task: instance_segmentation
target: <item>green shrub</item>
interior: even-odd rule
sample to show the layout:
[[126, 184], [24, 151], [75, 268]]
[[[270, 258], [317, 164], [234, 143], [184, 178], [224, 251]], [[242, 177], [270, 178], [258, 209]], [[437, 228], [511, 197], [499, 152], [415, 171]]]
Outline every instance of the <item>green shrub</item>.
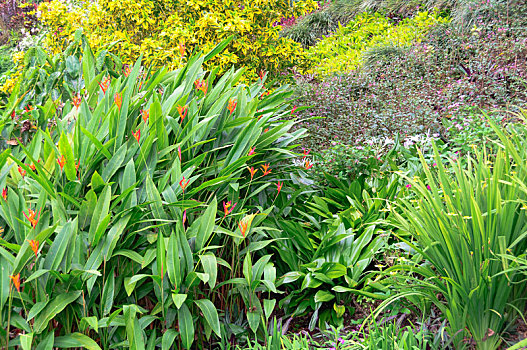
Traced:
[[276, 261], [278, 272], [284, 273], [278, 283], [290, 292], [279, 301], [280, 307], [294, 316], [311, 314], [309, 325], [311, 330], [317, 326], [323, 330], [328, 325], [343, 325], [344, 319], [354, 314], [351, 298], [359, 296], [381, 299], [386, 297], [386, 288], [374, 281], [378, 270], [372, 265], [384, 250], [390, 236], [391, 225], [384, 225], [390, 202], [397, 195], [398, 183], [389, 175], [370, 180], [366, 175], [354, 180], [339, 180], [328, 175], [326, 181], [330, 184], [319, 191], [314, 190], [319, 183], [313, 184], [297, 178], [297, 188], [286, 204], [278, 203], [281, 210], [273, 226], [279, 228], [271, 235], [277, 240], [272, 244], [280, 259]]

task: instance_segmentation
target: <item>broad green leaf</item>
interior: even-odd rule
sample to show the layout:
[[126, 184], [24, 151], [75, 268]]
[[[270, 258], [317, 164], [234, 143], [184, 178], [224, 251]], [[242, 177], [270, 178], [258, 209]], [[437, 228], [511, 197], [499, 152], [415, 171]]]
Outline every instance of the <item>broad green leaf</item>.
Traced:
[[255, 333], [257, 332], [260, 322], [260, 314], [257, 312], [247, 312], [247, 319], [251, 330]]
[[68, 335], [57, 337], [54, 342], [53, 346], [59, 348], [84, 348], [88, 350], [102, 350], [97, 343], [86, 335], [79, 333], [73, 333]]
[[33, 333], [29, 333], [27, 334], [21, 334], [20, 337], [20, 344], [22, 348], [22, 350], [31, 350], [32, 346], [31, 347], [33, 340]]
[[35, 319], [34, 323], [33, 328], [35, 334], [39, 334], [43, 332], [47, 327], [49, 322], [59, 313], [67, 306], [78, 298], [82, 293], [81, 291], [76, 291], [74, 292], [70, 292], [57, 295], [43, 310]]
[[109, 314], [113, 305], [114, 297], [115, 281], [114, 274], [114, 270], [113, 270], [109, 273], [103, 288], [102, 301], [102, 315], [105, 316]]
[[109, 216], [109, 211], [111, 196], [111, 186], [105, 186], [101, 194], [98, 199], [92, 218], [89, 232], [88, 234], [90, 243], [92, 246], [96, 246], [101, 238], [103, 233], [107, 228], [108, 222], [104, 219]]
[[205, 273], [209, 275], [209, 278], [208, 283], [210, 287], [210, 288], [214, 288], [215, 284], [216, 284], [217, 274], [217, 261], [215, 256], [211, 253], [200, 256], [202, 257], [201, 258], [201, 262]]
[[175, 330], [173, 329], [169, 329], [163, 334], [162, 341], [162, 345], [161, 349], [164, 350], [168, 350], [172, 348], [172, 347], [175, 343], [175, 339], [179, 333]]
[[27, 316], [27, 320], [29, 321], [35, 317], [45, 308], [49, 301], [47, 299], [46, 301], [38, 302], [33, 305], [29, 311]]
[[210, 300], [206, 299], [200, 299], [194, 301], [198, 306], [202, 312], [208, 324], [216, 334], [220, 339], [221, 337], [219, 318], [216, 308]]
[[182, 304], [178, 312], [178, 317], [179, 329], [182, 342], [185, 349], [190, 349], [192, 344], [194, 340], [194, 325], [192, 316], [186, 304]]
[[69, 266], [65, 266], [65, 255], [68, 249], [74, 242], [76, 238], [77, 232], [77, 221], [76, 217], [74, 221], [70, 221], [65, 224], [60, 231], [55, 237], [43, 264], [44, 269], [51, 270], [58, 270], [61, 265], [65, 268], [63, 272], [69, 272]]
[[177, 294], [173, 293], [172, 296], [172, 298], [177, 309], [180, 309], [182, 304], [184, 303], [187, 298], [187, 294]]
[[60, 137], [59, 142], [59, 148], [61, 155], [65, 157], [64, 171], [68, 180], [71, 181], [76, 181], [76, 166], [75, 168], [76, 163], [71, 145], [65, 133], [63, 132]]
[[130, 345], [130, 350], [144, 350], [145, 347], [142, 329], [136, 316], [137, 309], [137, 305], [123, 305], [123, 314], [125, 321], [127, 338]]
[[167, 250], [167, 270], [170, 282], [175, 286], [176, 291], [178, 291], [181, 285], [181, 270], [179, 252], [179, 247], [178, 240], [173, 231], [169, 238]]
[[264, 306], [264, 310], [266, 318], [267, 319], [269, 319], [272, 314], [273, 311], [276, 304], [276, 299], [264, 299], [263, 302]]
[[316, 303], [321, 302], [326, 302], [332, 300], [335, 296], [331, 293], [323, 290], [319, 290], [315, 295], [314, 300]]

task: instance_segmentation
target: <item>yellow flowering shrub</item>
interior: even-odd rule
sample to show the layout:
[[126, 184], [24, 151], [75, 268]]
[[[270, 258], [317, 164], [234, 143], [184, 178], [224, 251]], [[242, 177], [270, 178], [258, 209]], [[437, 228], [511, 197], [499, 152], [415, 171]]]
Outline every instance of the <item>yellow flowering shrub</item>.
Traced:
[[304, 54], [300, 45], [289, 39], [279, 37], [280, 27], [273, 24], [283, 17], [300, 16], [316, 8], [315, 0], [303, 0], [290, 3], [289, 0], [256, 0], [249, 2], [226, 0], [102, 0], [81, 2], [76, 5], [68, 4], [61, 0], [54, 0], [40, 5], [42, 23], [49, 28], [46, 45], [54, 53], [64, 50], [78, 29], [82, 28], [95, 51], [106, 49], [122, 58], [124, 63], [134, 62], [142, 53], [145, 65], [166, 66], [170, 69], [180, 67], [193, 50], [207, 52], [228, 37], [234, 34], [234, 39], [223, 52], [207, 63], [209, 68], [218, 67], [220, 73], [234, 64], [247, 67], [246, 78], [255, 78], [261, 69], [276, 74], [300, 63]]

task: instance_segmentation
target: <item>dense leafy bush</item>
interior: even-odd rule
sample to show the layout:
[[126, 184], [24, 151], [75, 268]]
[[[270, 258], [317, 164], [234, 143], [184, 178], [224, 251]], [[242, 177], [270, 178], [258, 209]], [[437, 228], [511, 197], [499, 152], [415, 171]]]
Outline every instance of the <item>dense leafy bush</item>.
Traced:
[[[32, 344], [47, 347], [87, 347], [93, 349], [124, 346], [139, 349], [163, 343], [185, 348], [224, 339], [265, 333], [267, 323], [276, 302], [270, 293], [277, 292], [275, 267], [268, 256], [254, 252], [267, 244], [268, 230], [260, 223], [272, 211], [272, 201], [278, 197], [286, 178], [276, 166], [295, 156], [290, 150], [302, 132], [288, 133], [293, 123], [282, 119], [290, 111], [285, 103], [290, 93], [283, 87], [264, 97], [262, 80], [250, 85], [236, 85], [243, 72], [230, 70], [215, 83], [214, 74], [203, 71], [200, 66], [214, 55], [192, 56], [185, 66], [173, 72], [145, 70], [138, 62], [117, 77], [112, 77], [107, 67], [98, 65], [84, 38], [80, 37], [79, 49], [53, 65], [63, 68], [64, 89], [57, 100], [49, 90], [41, 105], [34, 102], [38, 94], [21, 106], [19, 97], [28, 93], [17, 88], [7, 108], [4, 132], [12, 130], [11, 110], [39, 126], [25, 139], [16, 139], [0, 156], [2, 193], [0, 215], [4, 231], [0, 239], [0, 344], [29, 349]], [[73, 66], [77, 75], [72, 87], [68, 78]], [[264, 301], [257, 296], [264, 292], [267, 296]]]
[[300, 18], [294, 18], [280, 22], [282, 29], [280, 35], [291, 39], [299, 43], [304, 47], [308, 47], [314, 45], [318, 40], [324, 36], [329, 35], [336, 29], [338, 28], [338, 22], [333, 14], [331, 5], [326, 3], [321, 5], [319, 2], [319, 9]]
[[0, 0], [0, 43], [4, 44], [8, 42], [12, 34], [17, 34], [22, 29], [24, 29], [32, 34], [37, 30], [36, 23], [37, 19], [36, 14], [37, 4], [41, 2], [41, 0]]
[[341, 27], [332, 35], [324, 39], [308, 50], [307, 56], [310, 68], [306, 72], [315, 72], [320, 74], [341, 73], [355, 69], [361, 64], [364, 52], [373, 47], [406, 47], [416, 42], [433, 26], [447, 21], [435, 13], [421, 12], [414, 17], [406, 19], [395, 25], [390, 19], [378, 13], [372, 14], [366, 12], [359, 15], [345, 27]]
[[43, 23], [49, 28], [48, 45], [53, 53], [58, 53], [66, 47], [77, 29], [82, 27], [96, 51], [106, 49], [119, 55], [126, 64], [132, 62], [142, 55], [145, 63], [157, 67], [166, 66], [169, 70], [182, 66], [191, 52], [197, 50], [208, 51], [224, 39], [232, 35], [237, 35], [225, 51], [207, 63], [207, 67], [218, 67], [221, 73], [234, 64], [247, 70], [245, 76], [255, 79], [262, 69], [276, 75], [299, 63], [302, 56], [302, 49], [299, 45], [288, 39], [279, 37], [280, 26], [272, 26], [283, 17], [299, 16], [314, 8], [316, 3], [311, 0], [289, 2], [284, 0], [258, 1], [247, 3], [216, 1], [188, 1], [184, 3], [173, 1], [131, 1], [101, 0], [94, 2], [89, 1], [74, 5], [56, 0], [40, 5]]
[[342, 325], [345, 315], [349, 316], [354, 314], [354, 308], [351, 303], [353, 296], [362, 296], [381, 299], [385, 297], [385, 287], [374, 282], [376, 269], [373, 264], [388, 242], [391, 225], [383, 223], [387, 215], [387, 207], [397, 194], [399, 184], [391, 174], [373, 180], [363, 176], [353, 181], [347, 180], [342, 181], [328, 175], [326, 180], [329, 185], [316, 192], [311, 184], [298, 184], [290, 199], [284, 204], [278, 204], [281, 210], [274, 225], [279, 229], [271, 235], [277, 240], [272, 244], [280, 259], [276, 261], [278, 271], [284, 274], [279, 280], [279, 285], [290, 291], [279, 303], [286, 313], [296, 317], [311, 313], [309, 328], [313, 329], [317, 326], [323, 330], [327, 324]]
[[[478, 28], [470, 32], [461, 31], [452, 26], [440, 26], [433, 30], [422, 41], [405, 50], [370, 50], [365, 54], [367, 66], [350, 73], [323, 79], [316, 76], [305, 76], [298, 79], [299, 104], [312, 105], [310, 109], [298, 112], [301, 117], [322, 117], [323, 119], [309, 120], [302, 124], [311, 130], [317, 130], [310, 146], [330, 145], [332, 141], [353, 144], [365, 137], [371, 136], [410, 135], [428, 131], [440, 133], [444, 136], [456, 138], [455, 130], [463, 132], [472, 124], [468, 120], [479, 120], [477, 109], [492, 110], [509, 108], [523, 105], [527, 100], [527, 96], [524, 88], [527, 66], [525, 45], [527, 38], [521, 32], [498, 21], [485, 19]], [[445, 118], [453, 122], [444, 122]]]

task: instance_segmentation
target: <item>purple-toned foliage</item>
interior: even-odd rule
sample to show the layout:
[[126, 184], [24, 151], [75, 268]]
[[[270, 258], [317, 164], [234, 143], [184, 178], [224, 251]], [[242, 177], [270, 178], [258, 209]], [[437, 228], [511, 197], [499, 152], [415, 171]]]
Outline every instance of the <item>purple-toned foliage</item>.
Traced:
[[43, 1], [31, 0], [0, 0], [0, 41], [5, 43], [9, 38], [12, 31], [17, 31], [23, 28], [32, 34], [32, 31], [36, 29], [36, 20], [37, 22], [36, 12], [38, 4]]

